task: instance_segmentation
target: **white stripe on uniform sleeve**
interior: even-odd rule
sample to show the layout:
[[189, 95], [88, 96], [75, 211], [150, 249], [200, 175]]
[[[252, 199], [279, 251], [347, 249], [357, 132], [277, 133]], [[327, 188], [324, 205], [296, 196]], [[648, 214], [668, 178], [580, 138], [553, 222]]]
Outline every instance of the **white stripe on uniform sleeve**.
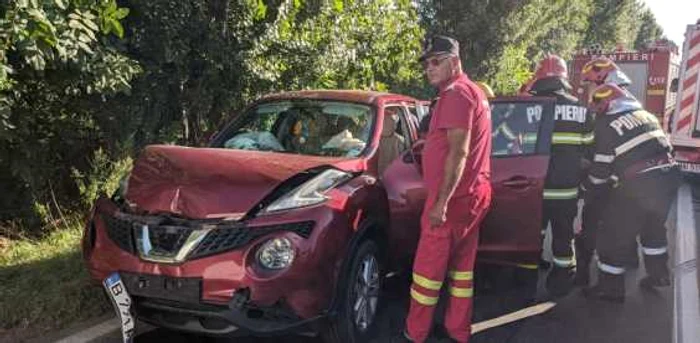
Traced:
[[614, 161], [615, 157], [615, 155], [596, 154], [594, 157], [594, 161], [596, 162], [607, 163], [611, 163]]
[[589, 179], [594, 185], [598, 185], [607, 183], [609, 181], [606, 179], [602, 179], [595, 177], [591, 175], [589, 175]]
[[626, 152], [643, 143], [652, 139], [656, 139], [665, 137], [665, 133], [661, 130], [654, 130], [656, 131], [647, 132], [643, 133], [628, 141], [615, 148], [615, 152], [618, 156]]

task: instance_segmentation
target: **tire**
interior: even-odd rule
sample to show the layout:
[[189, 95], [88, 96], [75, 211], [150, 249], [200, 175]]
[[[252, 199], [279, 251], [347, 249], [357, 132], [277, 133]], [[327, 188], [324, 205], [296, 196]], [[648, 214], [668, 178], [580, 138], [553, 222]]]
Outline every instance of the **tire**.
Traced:
[[[378, 312], [382, 305], [383, 267], [377, 243], [372, 240], [365, 240], [360, 244], [352, 258], [345, 283], [339, 287], [341, 303], [339, 305], [337, 316], [332, 320], [322, 334], [325, 343], [365, 343], [375, 335], [378, 318]], [[367, 309], [364, 313], [363, 319], [358, 316], [360, 314], [356, 307]], [[370, 273], [363, 273], [366, 269]]]

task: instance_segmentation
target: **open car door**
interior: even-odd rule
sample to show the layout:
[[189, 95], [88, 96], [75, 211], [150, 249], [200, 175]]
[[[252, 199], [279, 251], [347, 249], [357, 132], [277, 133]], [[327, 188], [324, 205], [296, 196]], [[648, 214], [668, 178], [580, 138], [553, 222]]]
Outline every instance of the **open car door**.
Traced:
[[492, 129], [492, 183], [493, 193], [491, 209], [486, 218], [481, 230], [478, 257], [480, 261], [511, 265], [537, 265], [541, 254], [543, 236], [541, 234], [542, 222], [542, 195], [548, 167], [554, 116], [554, 99], [538, 97], [500, 97], [491, 99]]
[[[504, 265], [536, 265], [539, 261], [542, 245], [541, 225], [543, 188], [548, 166], [554, 115], [554, 99], [537, 97], [505, 97], [492, 99], [492, 183], [493, 193], [491, 209], [481, 229], [478, 257], [480, 261]], [[419, 140], [388, 167], [381, 179], [389, 197], [391, 227], [389, 237], [391, 257], [398, 260], [406, 259], [415, 252], [420, 230], [420, 217], [426, 196], [420, 167], [423, 141]]]

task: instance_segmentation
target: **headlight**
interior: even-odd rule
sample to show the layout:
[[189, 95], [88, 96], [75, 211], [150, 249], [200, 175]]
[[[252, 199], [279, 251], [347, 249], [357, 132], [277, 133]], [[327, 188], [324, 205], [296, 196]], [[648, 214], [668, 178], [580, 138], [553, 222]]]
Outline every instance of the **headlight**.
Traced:
[[264, 268], [276, 270], [286, 268], [293, 262], [295, 255], [294, 249], [290, 240], [282, 237], [283, 238], [275, 238], [268, 241], [260, 247], [257, 253], [257, 260]]
[[325, 195], [326, 192], [352, 177], [352, 175], [335, 169], [328, 169], [293, 190], [289, 193], [279, 198], [262, 211], [265, 213], [273, 212], [313, 205], [326, 201], [328, 199]]

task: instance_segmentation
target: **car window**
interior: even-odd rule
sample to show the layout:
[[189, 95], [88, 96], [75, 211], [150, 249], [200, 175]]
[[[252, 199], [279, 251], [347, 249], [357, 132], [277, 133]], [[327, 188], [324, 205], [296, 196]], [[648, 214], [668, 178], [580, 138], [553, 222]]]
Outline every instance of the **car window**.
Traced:
[[543, 110], [543, 105], [535, 102], [500, 102], [491, 104], [492, 132], [492, 156], [513, 156], [534, 154], [536, 151], [538, 136]]
[[304, 99], [289, 101], [274, 101], [261, 103], [249, 110], [233, 123], [221, 139], [217, 139], [214, 147], [234, 149], [283, 152], [307, 155], [356, 157], [362, 153], [369, 142], [373, 121], [373, 112], [369, 106], [347, 102], [312, 100]]
[[428, 111], [424, 109], [422, 105], [417, 108], [414, 106], [407, 106], [408, 111], [410, 115], [411, 121], [412, 119], [415, 123], [419, 123], [422, 118], [424, 117], [427, 112]]
[[384, 127], [382, 133], [382, 137], [388, 137], [393, 135], [398, 137], [402, 140], [401, 151], [406, 150], [412, 142], [411, 132], [409, 127], [408, 116], [404, 107], [396, 105], [397, 106], [389, 106], [385, 108], [385, 114]]
[[409, 106], [405, 107], [408, 109], [409, 114], [418, 119], [419, 119], [418, 114], [418, 113], [415, 106]]
[[412, 142], [412, 132], [409, 126], [408, 118], [409, 114], [407, 113], [406, 108], [400, 105], [390, 105], [384, 108], [384, 116], [383, 121], [377, 154], [378, 166], [379, 175], [383, 175], [385, 170], [409, 148]]

